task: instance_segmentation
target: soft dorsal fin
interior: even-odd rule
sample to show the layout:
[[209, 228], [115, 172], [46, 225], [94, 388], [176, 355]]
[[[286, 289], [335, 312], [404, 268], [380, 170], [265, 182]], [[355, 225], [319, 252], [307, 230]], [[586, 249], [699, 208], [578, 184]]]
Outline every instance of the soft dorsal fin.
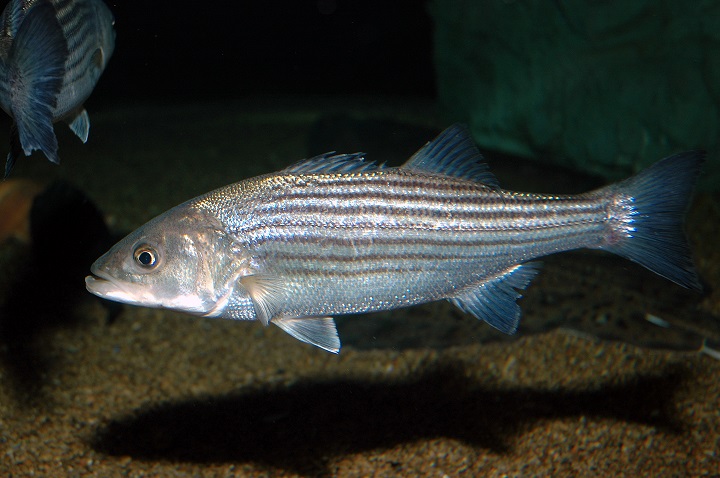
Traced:
[[378, 165], [373, 161], [369, 162], [364, 160], [365, 153], [339, 154], [335, 154], [335, 152], [330, 152], [310, 158], [302, 160], [284, 169], [283, 172], [297, 174], [328, 173], [347, 173], [364, 172], [377, 170], [382, 168], [382, 165]]
[[454, 124], [446, 129], [433, 140], [429, 142], [419, 150], [404, 164], [401, 168], [442, 174], [476, 181], [492, 188], [499, 188], [499, 184], [496, 178], [490, 171], [481, 154], [472, 140], [466, 127], [460, 124]]

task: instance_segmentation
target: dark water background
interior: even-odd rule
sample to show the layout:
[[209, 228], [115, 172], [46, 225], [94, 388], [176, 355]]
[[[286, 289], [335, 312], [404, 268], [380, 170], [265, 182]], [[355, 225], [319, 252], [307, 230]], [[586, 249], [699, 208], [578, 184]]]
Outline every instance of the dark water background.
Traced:
[[[243, 178], [278, 169], [301, 158], [333, 150], [367, 152], [370, 159], [397, 165], [454, 118], [447, 118], [438, 104], [433, 45], [433, 25], [426, 2], [407, 0], [390, 2], [337, 0], [197, 3], [184, 1], [140, 2], [107, 2], [115, 16], [117, 37], [114, 55], [86, 105], [92, 122], [89, 143], [81, 146], [62, 123], [56, 126], [61, 157], [69, 157], [59, 168], [49, 164], [38, 154], [20, 161], [14, 174], [49, 182], [59, 178], [72, 183], [112, 219], [110, 227], [115, 237], [125, 234], [149, 218], [190, 197]], [[580, 266], [572, 255], [548, 259], [549, 267], [529, 289], [521, 332], [538, 332], [561, 326], [590, 336], [629, 341], [636, 344], [686, 350], [697, 349], [705, 336], [718, 340], [718, 327], [704, 312], [699, 320], [689, 293], [615, 257], [580, 254]], [[447, 307], [419, 313], [395, 312], [361, 320], [340, 319], [339, 325], [346, 342], [359, 348], [438, 347], [505, 337]], [[560, 193], [578, 193], [604, 184], [601, 178], [487, 151], [492, 169], [507, 189]], [[710, 323], [709, 331], [691, 334], [686, 328], [663, 330], [647, 323], [641, 310], [684, 321]], [[607, 312], [620, 303], [605, 293], [614, 289], [639, 306], [633, 309]], [[45, 257], [65, 257], [65, 240]], [[655, 310], [639, 305], [655, 294]], [[76, 223], [63, 222], [71, 229], [84, 220], [71, 211]], [[95, 245], [84, 260], [89, 264], [98, 253]], [[408, 315], [425, 317], [407, 328]], [[377, 111], [388, 98], [394, 99], [385, 113]], [[437, 316], [456, 317], [439, 327]], [[537, 314], [533, 303], [547, 303]], [[568, 297], [567, 305], [557, 297]], [[46, 230], [61, 228], [52, 224]]]
[[[0, 474], [53, 476], [61, 468], [70, 476], [268, 476], [444, 476], [583, 476], [602, 472], [640, 476], [682, 476], [687, 469], [703, 472], [718, 470], [717, 360], [696, 354], [705, 340], [720, 344], [717, 301], [719, 212], [717, 195], [699, 197], [689, 217], [689, 233], [706, 289], [703, 295], [687, 291], [627, 261], [604, 254], [577, 252], [550, 257], [520, 303], [523, 313], [519, 335], [506, 337], [444, 302], [390, 312], [337, 320], [344, 349], [338, 357], [298, 342], [273, 327], [192, 317], [178, 313], [102, 302], [85, 291], [83, 280], [92, 261], [118, 238], [180, 202], [225, 184], [282, 168], [299, 159], [331, 150], [367, 152], [370, 159], [397, 165], [452, 121], [439, 105], [433, 47], [433, 26], [424, 0], [272, 0], [212, 2], [125, 0], [108, 3], [116, 18], [116, 51], [87, 105], [91, 123], [89, 142], [82, 145], [62, 123], [56, 126], [62, 165], [52, 165], [40, 154], [20, 159], [12, 175], [51, 185], [38, 201], [35, 243], [0, 242]], [[573, 194], [605, 183], [601, 178], [485, 150], [491, 167], [506, 189]], [[669, 329], [648, 323], [646, 313], [668, 320]], [[10, 127], [9, 117], [0, 114], [0, 135]]]
[[432, 25], [425, 2], [414, 0], [386, 2], [379, 0], [360, 1], [322, 0], [225, 1], [208, 3], [177, 1], [149, 2], [131, 0], [108, 3], [116, 18], [117, 41], [115, 54], [105, 75], [95, 92], [94, 99], [191, 98], [235, 98], [258, 94], [340, 95], [373, 94], [434, 97], [436, 93], [432, 56]]

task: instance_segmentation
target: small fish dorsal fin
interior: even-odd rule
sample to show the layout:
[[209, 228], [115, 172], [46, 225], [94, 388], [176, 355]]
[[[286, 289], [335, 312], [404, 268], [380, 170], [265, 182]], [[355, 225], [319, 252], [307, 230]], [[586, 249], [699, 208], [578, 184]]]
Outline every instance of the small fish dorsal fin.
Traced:
[[330, 152], [310, 158], [302, 160], [284, 169], [282, 172], [296, 174], [331, 173], [351, 173], [372, 171], [382, 169], [382, 165], [378, 165], [373, 161], [369, 162], [365, 160], [365, 153], [339, 154], [335, 154], [335, 152]]
[[472, 140], [466, 127], [460, 124], [454, 124], [446, 129], [435, 138], [420, 149], [404, 164], [401, 168], [434, 173], [438, 173], [479, 182], [491, 188], [500, 188], [496, 177], [490, 171], [481, 154]]

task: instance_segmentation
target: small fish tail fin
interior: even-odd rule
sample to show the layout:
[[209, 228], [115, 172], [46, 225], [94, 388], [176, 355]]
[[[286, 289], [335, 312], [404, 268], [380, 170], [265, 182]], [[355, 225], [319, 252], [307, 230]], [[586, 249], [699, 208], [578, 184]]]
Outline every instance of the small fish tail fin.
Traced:
[[35, 150], [41, 150], [51, 162], [58, 163], [57, 151], [58, 147], [53, 128], [53, 111], [57, 105], [57, 98], [62, 86], [68, 52], [67, 41], [57, 18], [54, 6], [49, 2], [38, 2], [27, 14], [19, 28], [17, 36], [8, 54], [9, 80], [16, 86], [11, 90], [10, 107], [15, 120], [20, 141], [25, 155], [29, 155]]
[[600, 194], [610, 194], [611, 199], [608, 211], [610, 230], [600, 248], [627, 258], [684, 287], [700, 291], [702, 287], [692, 262], [691, 253], [683, 228], [684, 218], [705, 157], [704, 151], [688, 151], [665, 158], [633, 177], [599, 191]]

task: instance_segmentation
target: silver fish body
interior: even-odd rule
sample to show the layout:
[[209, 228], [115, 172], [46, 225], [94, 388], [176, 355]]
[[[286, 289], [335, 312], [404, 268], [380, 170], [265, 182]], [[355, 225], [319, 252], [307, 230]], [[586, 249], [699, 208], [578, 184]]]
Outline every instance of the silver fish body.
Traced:
[[30, 155], [34, 150], [41, 150], [51, 162], [59, 163], [57, 141], [53, 129], [53, 122], [66, 121], [72, 130], [83, 142], [87, 141], [90, 122], [83, 104], [90, 95], [113, 53], [115, 38], [113, 14], [101, 0], [13, 0], [8, 4], [0, 18], [0, 105], [13, 119], [11, 134], [11, 149], [6, 162], [6, 177], [20, 154]]
[[521, 313], [516, 301], [540, 268], [534, 259], [553, 253], [580, 248], [604, 249], [627, 257], [684, 286], [700, 288], [680, 224], [702, 160], [702, 153], [684, 153], [660, 162], [634, 178], [584, 195], [560, 196], [518, 193], [500, 189], [463, 128], [454, 125], [420, 150], [401, 168], [385, 168], [364, 161], [361, 155], [325, 155], [303, 161], [280, 172], [229, 185], [189, 201], [156, 218], [126, 237], [95, 263], [86, 282], [88, 290], [102, 297], [140, 305], [173, 308], [204, 316], [232, 318], [274, 323], [298, 339], [337, 353], [340, 344], [331, 315], [387, 310], [444, 299], [508, 334], [516, 331]]

